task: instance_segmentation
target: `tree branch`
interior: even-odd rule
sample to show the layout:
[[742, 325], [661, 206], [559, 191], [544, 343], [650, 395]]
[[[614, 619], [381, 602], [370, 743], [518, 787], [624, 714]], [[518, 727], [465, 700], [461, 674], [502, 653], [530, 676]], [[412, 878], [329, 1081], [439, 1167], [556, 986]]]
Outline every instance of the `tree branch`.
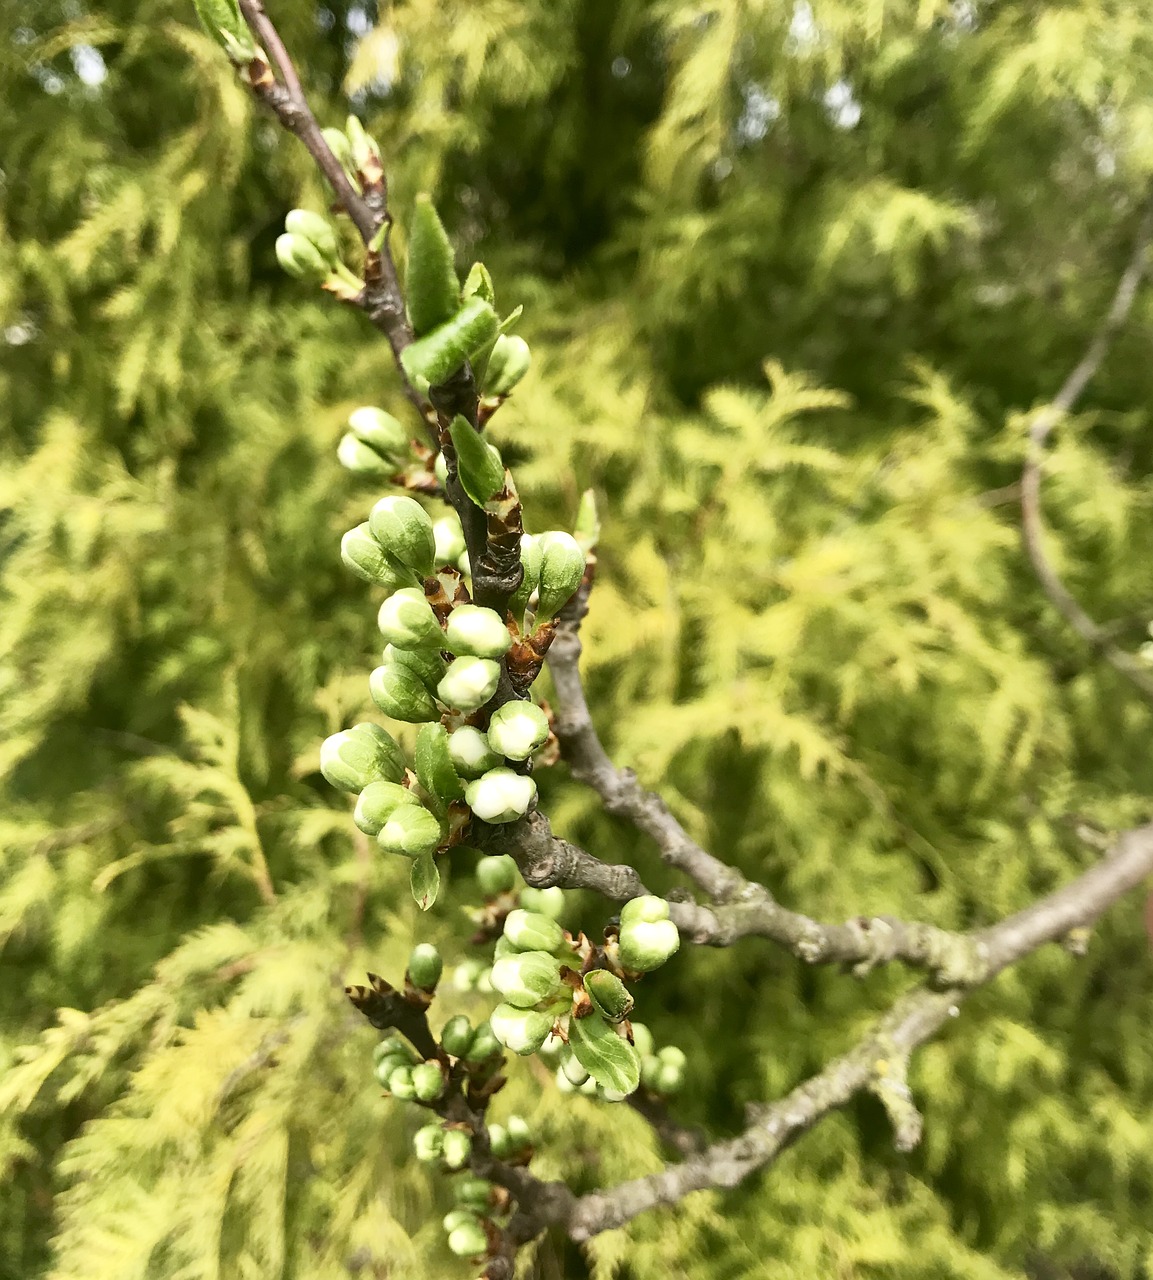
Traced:
[[1111, 306], [1083, 356], [1051, 402], [1035, 413], [1030, 426], [1028, 447], [1020, 485], [1023, 546], [1046, 596], [1074, 631], [1101, 657], [1153, 701], [1153, 677], [1131, 656], [1111, 643], [1108, 631], [1091, 619], [1066, 587], [1045, 553], [1041, 494], [1042, 462], [1048, 438], [1061, 419], [1071, 412], [1107, 354], [1114, 337], [1127, 320], [1146, 269], [1147, 250], [1153, 235], [1153, 200], [1149, 203], [1140, 224], [1130, 260], [1119, 282]]

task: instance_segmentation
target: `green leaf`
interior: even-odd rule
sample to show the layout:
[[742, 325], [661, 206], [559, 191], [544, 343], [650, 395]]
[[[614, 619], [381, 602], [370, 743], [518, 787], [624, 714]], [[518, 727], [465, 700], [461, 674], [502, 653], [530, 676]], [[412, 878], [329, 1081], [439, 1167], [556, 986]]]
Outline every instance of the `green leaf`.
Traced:
[[478, 506], [482, 507], [504, 486], [504, 467], [499, 452], [482, 437], [463, 416], [457, 415], [450, 426], [450, 433], [457, 456], [458, 472], [462, 486], [470, 499]]
[[427, 853], [417, 858], [412, 862], [410, 880], [412, 896], [420, 910], [425, 911], [429, 910], [435, 902], [440, 889], [440, 876], [433, 853]]
[[418, 338], [450, 320], [457, 313], [461, 302], [459, 281], [455, 271], [453, 250], [447, 234], [429, 197], [424, 194], [417, 196], [409, 232], [406, 283], [406, 299], [409, 318], [414, 332]]
[[635, 1050], [628, 1042], [618, 1035], [610, 1024], [597, 1012], [585, 1017], [571, 1019], [569, 1029], [569, 1045], [580, 1064], [606, 1090], [627, 1095], [636, 1090], [640, 1081], [640, 1062]]
[[402, 367], [410, 378], [423, 377], [433, 386], [443, 383], [475, 353], [493, 341], [499, 328], [496, 313], [483, 298], [475, 297], [467, 301], [450, 319], [414, 341], [401, 354]]
[[475, 262], [469, 272], [462, 290], [462, 299], [467, 300], [473, 296], [480, 297], [495, 307], [495, 289], [490, 275], [483, 263]]
[[444, 726], [438, 723], [425, 723], [418, 732], [414, 753], [415, 772], [420, 783], [429, 797], [431, 807], [439, 816], [443, 817], [452, 801], [464, 799], [464, 787], [452, 764], [448, 746], [448, 733]]

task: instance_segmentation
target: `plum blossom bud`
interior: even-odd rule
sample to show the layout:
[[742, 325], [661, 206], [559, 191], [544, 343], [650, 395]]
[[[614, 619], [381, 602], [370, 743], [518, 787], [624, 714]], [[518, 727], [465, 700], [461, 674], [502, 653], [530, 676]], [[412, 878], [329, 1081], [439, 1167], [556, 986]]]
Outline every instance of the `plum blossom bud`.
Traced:
[[361, 793], [354, 809], [353, 819], [358, 828], [367, 834], [375, 836], [398, 807], [420, 807], [419, 798], [410, 790], [402, 785], [384, 780], [378, 780], [367, 785]]
[[337, 448], [337, 458], [341, 465], [355, 474], [380, 477], [391, 475], [396, 468], [392, 461], [382, 456], [369, 445], [350, 432], [342, 436]]
[[275, 244], [275, 254], [280, 265], [286, 273], [298, 279], [323, 280], [329, 275], [331, 268], [327, 260], [311, 242], [303, 237], [286, 232], [278, 237]]
[[585, 566], [585, 556], [576, 540], [566, 532], [553, 531], [540, 535], [541, 561], [538, 601], [535, 616], [538, 624], [555, 616], [575, 593], [581, 582]]
[[439, 1098], [444, 1091], [445, 1083], [444, 1075], [439, 1064], [434, 1061], [426, 1061], [412, 1068], [412, 1077], [416, 1098], [422, 1101], [431, 1102]]
[[449, 1169], [459, 1169], [464, 1167], [468, 1162], [471, 1153], [472, 1143], [471, 1136], [463, 1130], [457, 1129], [450, 1129], [444, 1132], [443, 1149], [443, 1158], [446, 1165]]
[[403, 1066], [394, 1070], [391, 1074], [388, 1081], [388, 1089], [395, 1097], [405, 1100], [411, 1100], [416, 1096], [411, 1067]]
[[341, 543], [341, 560], [351, 571], [364, 580], [383, 586], [390, 591], [413, 585], [414, 579], [411, 574], [389, 558], [371, 532], [369, 525], [366, 521], [344, 534]]
[[417, 989], [428, 992], [435, 990], [443, 971], [443, 960], [437, 948], [433, 944], [423, 943], [417, 945], [410, 954], [407, 971], [412, 983]]
[[556, 958], [544, 951], [530, 951], [508, 955], [496, 960], [492, 968], [492, 985], [502, 996], [507, 1004], [520, 1008], [530, 1008], [555, 996], [561, 988], [560, 966]]
[[285, 231], [291, 235], [309, 242], [325, 262], [329, 269], [334, 269], [340, 260], [339, 248], [335, 230], [326, 218], [313, 212], [301, 209], [292, 209], [285, 218]]
[[552, 886], [542, 889], [527, 886], [521, 890], [519, 903], [522, 908], [548, 917], [558, 922], [564, 916], [566, 905], [564, 891], [557, 886]]
[[487, 1254], [488, 1242], [486, 1234], [478, 1219], [473, 1222], [461, 1224], [449, 1233], [447, 1241], [449, 1249], [455, 1256], [467, 1258]]
[[439, 713], [432, 697], [416, 673], [400, 663], [391, 663], [375, 668], [369, 678], [369, 689], [372, 699], [382, 712], [394, 719], [410, 723], [420, 723], [438, 720]]
[[465, 1056], [468, 1063], [475, 1064], [481, 1064], [487, 1061], [500, 1051], [501, 1043], [495, 1035], [490, 1020], [482, 1023], [477, 1027], [471, 1044]]
[[444, 644], [444, 637], [435, 615], [423, 592], [417, 587], [407, 587], [393, 593], [382, 603], [378, 615], [378, 627], [387, 642], [400, 649], [439, 648]]
[[461, 726], [450, 735], [448, 744], [450, 759], [460, 777], [470, 779], [476, 778], [501, 764], [501, 757], [493, 751], [484, 732], [472, 726]]
[[436, 521], [433, 526], [435, 549], [435, 566], [454, 565], [465, 552], [466, 544], [459, 519], [454, 516]]
[[365, 722], [326, 738], [320, 748], [321, 773], [331, 785], [348, 792], [360, 792], [372, 782], [382, 780], [399, 784], [405, 774], [405, 757], [396, 741], [380, 726]]
[[621, 921], [618, 946], [621, 965], [634, 972], [648, 972], [660, 966], [678, 950], [680, 943], [679, 933], [676, 926], [668, 917], [668, 903], [650, 894], [630, 900], [621, 910]]
[[400, 806], [392, 812], [376, 835], [377, 844], [383, 851], [411, 858], [415, 858], [434, 852], [439, 845], [443, 834], [439, 820], [427, 809], [420, 804], [416, 806]]
[[476, 873], [479, 886], [486, 899], [492, 899], [512, 889], [517, 882], [518, 870], [515, 861], [508, 855], [494, 855], [482, 858], [477, 865]]
[[517, 760], [525, 759], [546, 742], [549, 732], [548, 720], [542, 709], [534, 703], [522, 701], [511, 701], [503, 705], [492, 715], [487, 733], [490, 746], [505, 757]]
[[478, 605], [457, 605], [448, 617], [445, 629], [446, 647], [455, 654], [492, 659], [499, 658], [511, 648], [512, 637], [501, 617], [493, 610]]
[[441, 1044], [446, 1053], [453, 1057], [462, 1057], [466, 1055], [472, 1043], [474, 1036], [474, 1031], [466, 1015], [456, 1015], [446, 1023], [441, 1033]]
[[502, 335], [497, 338], [490, 356], [483, 389], [485, 396], [507, 396], [528, 371], [531, 363], [531, 354], [527, 342], [518, 335]]
[[394, 462], [403, 458], [409, 452], [410, 442], [408, 433], [398, 419], [375, 406], [360, 406], [349, 415], [348, 424], [351, 434], [386, 460]]
[[536, 1052], [550, 1033], [554, 1020], [551, 1014], [529, 1009], [521, 1009], [502, 1003], [495, 1008], [490, 1016], [490, 1023], [494, 1037], [509, 1050], [519, 1055], [525, 1056]]
[[446, 705], [465, 712], [476, 710], [489, 701], [495, 693], [499, 682], [500, 668], [496, 661], [472, 656], [464, 656], [453, 659], [437, 688], [437, 698]]
[[510, 912], [505, 919], [503, 936], [516, 951], [527, 952], [538, 951], [554, 953], [565, 944], [564, 932], [554, 919], [519, 908]]
[[475, 815], [486, 822], [496, 824], [514, 821], [525, 814], [535, 798], [537, 790], [535, 783], [531, 777], [516, 774], [511, 769], [499, 768], [489, 771], [466, 787], [466, 800]]
[[433, 572], [435, 541], [431, 517], [418, 502], [406, 496], [390, 495], [377, 502], [369, 514], [369, 524], [373, 534], [390, 555], [422, 577]]
[[439, 1125], [431, 1124], [421, 1128], [414, 1136], [413, 1143], [414, 1154], [419, 1161], [427, 1163], [438, 1161], [442, 1157], [444, 1131]]

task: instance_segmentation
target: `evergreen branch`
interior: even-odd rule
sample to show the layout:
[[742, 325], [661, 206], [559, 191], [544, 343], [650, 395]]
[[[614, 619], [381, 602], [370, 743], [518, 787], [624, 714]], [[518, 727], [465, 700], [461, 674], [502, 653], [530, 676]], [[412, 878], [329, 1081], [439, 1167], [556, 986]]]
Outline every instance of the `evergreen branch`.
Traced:
[[1023, 546], [1045, 594], [1064, 619], [1089, 647], [1153, 701], [1153, 677], [1133, 658], [1112, 643], [1109, 632], [1088, 615], [1062, 581], [1044, 549], [1044, 524], [1041, 506], [1042, 459], [1049, 436], [1062, 418], [1072, 411], [1086, 387], [1101, 366], [1117, 333], [1127, 320], [1147, 266], [1147, 251], [1153, 235], [1153, 201], [1149, 203], [1143, 216], [1128, 265], [1120, 278], [1111, 306], [1081, 360], [1070, 373], [1052, 401], [1035, 414], [1030, 426], [1028, 447], [1020, 487]]
[[[771, 1164], [793, 1140], [864, 1090], [890, 1094], [885, 1106], [898, 1123], [897, 1142], [904, 1147], [919, 1135], [919, 1119], [906, 1090], [900, 1090], [908, 1057], [956, 1014], [967, 992], [958, 987], [935, 990], [924, 987], [902, 996], [858, 1044], [777, 1102], [760, 1109], [752, 1124], [738, 1137], [714, 1144], [703, 1152], [661, 1172], [580, 1197], [566, 1223], [570, 1236], [578, 1242], [619, 1226], [651, 1208], [675, 1203], [694, 1190], [735, 1186], [752, 1173]], [[1109, 856], [1072, 884], [978, 935], [983, 949], [986, 982], [1039, 947], [1095, 922], [1104, 911], [1153, 871], [1153, 823], [1121, 835]]]

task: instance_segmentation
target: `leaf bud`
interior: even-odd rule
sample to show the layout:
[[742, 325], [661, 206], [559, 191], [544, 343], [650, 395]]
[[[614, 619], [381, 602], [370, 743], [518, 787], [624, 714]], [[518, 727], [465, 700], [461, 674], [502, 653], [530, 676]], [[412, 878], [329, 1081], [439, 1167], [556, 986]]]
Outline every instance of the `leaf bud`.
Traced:
[[618, 943], [618, 952], [621, 964], [627, 970], [640, 973], [649, 972], [661, 966], [678, 950], [680, 943], [679, 933], [675, 924], [669, 918], [650, 922], [639, 920], [621, 924]]
[[595, 1008], [611, 1023], [619, 1023], [627, 1017], [634, 1005], [633, 998], [621, 980], [606, 969], [595, 969], [584, 976], [585, 989]]
[[456, 655], [469, 655], [481, 658], [498, 659], [512, 647], [512, 637], [502, 618], [492, 609], [469, 604], [456, 606], [449, 615], [445, 629], [446, 647]]
[[440, 1065], [434, 1061], [426, 1061], [412, 1068], [412, 1077], [416, 1098], [422, 1101], [429, 1102], [437, 1100], [444, 1092], [445, 1080]]
[[325, 738], [320, 749], [320, 765], [322, 774], [331, 785], [347, 792], [360, 792], [372, 782], [381, 780], [397, 783], [405, 776], [405, 757], [396, 741], [381, 726], [364, 722]]
[[520, 893], [520, 906], [526, 910], [546, 916], [556, 921], [561, 920], [564, 915], [566, 906], [564, 891], [557, 886], [551, 886], [543, 889], [527, 886]]
[[475, 815], [485, 822], [496, 824], [514, 821], [526, 813], [535, 798], [537, 790], [534, 780], [530, 777], [514, 773], [511, 769], [499, 768], [489, 771], [466, 787], [466, 800]]
[[285, 218], [285, 232], [309, 242], [323, 259], [331, 270], [340, 262], [339, 247], [335, 230], [326, 218], [316, 213], [301, 209], [292, 209]]
[[479, 1221], [462, 1224], [449, 1233], [447, 1240], [450, 1251], [456, 1256], [466, 1258], [486, 1254], [488, 1250], [488, 1242], [486, 1234]]
[[394, 462], [404, 458], [410, 449], [409, 435], [399, 420], [392, 415], [374, 406], [360, 406], [349, 415], [348, 426], [352, 434], [359, 440], [370, 447], [383, 458]]
[[501, 334], [496, 341], [489, 359], [484, 382], [483, 394], [487, 396], [507, 396], [528, 372], [531, 362], [531, 353], [527, 343], [521, 336]]
[[418, 1130], [414, 1136], [413, 1143], [414, 1154], [419, 1161], [426, 1163], [438, 1161], [442, 1157], [444, 1131], [439, 1125], [429, 1124]]
[[401, 365], [411, 380], [419, 376], [426, 378], [431, 386], [443, 384], [474, 353], [493, 340], [499, 328], [499, 321], [491, 306], [480, 297], [472, 297], [451, 318], [409, 344], [400, 355]]
[[280, 265], [287, 274], [298, 279], [324, 280], [330, 274], [330, 265], [310, 241], [300, 236], [289, 233], [279, 235], [275, 243], [275, 254]]
[[392, 462], [379, 454], [376, 450], [349, 431], [342, 436], [337, 447], [337, 459], [344, 468], [355, 474], [376, 477], [383, 477], [392, 475], [396, 468]]
[[463, 726], [451, 733], [448, 743], [450, 758], [458, 774], [464, 778], [473, 779], [501, 765], [501, 757], [493, 751], [484, 732], [472, 726]]
[[481, 297], [491, 305], [495, 307], [496, 302], [494, 285], [490, 274], [484, 264], [479, 262], [474, 262], [466, 278], [462, 291], [462, 298], [466, 300], [474, 296]]
[[410, 1100], [416, 1097], [412, 1072], [413, 1068], [406, 1066], [402, 1066], [395, 1069], [389, 1077], [387, 1087], [394, 1096], [403, 1100]]
[[505, 757], [516, 760], [524, 760], [545, 743], [549, 733], [548, 719], [542, 709], [534, 703], [519, 700], [505, 703], [492, 714], [487, 732], [488, 740], [491, 747]]
[[490, 1016], [490, 1023], [494, 1037], [509, 1050], [519, 1055], [524, 1056], [534, 1053], [539, 1049], [550, 1032], [555, 1019], [552, 1014], [529, 1009], [517, 1008], [503, 1002], [495, 1008]]
[[437, 567], [455, 565], [466, 549], [466, 544], [459, 518], [452, 516], [435, 521], [433, 526], [435, 550], [434, 563]]
[[504, 936], [516, 950], [524, 952], [539, 951], [554, 953], [565, 944], [564, 932], [555, 920], [544, 915], [518, 908], [508, 913], [504, 925]]
[[441, 1044], [445, 1052], [451, 1056], [458, 1058], [466, 1056], [474, 1037], [474, 1031], [466, 1015], [454, 1015], [445, 1025], [441, 1033]]
[[417, 195], [409, 228], [405, 289], [408, 317], [415, 336], [419, 338], [452, 318], [460, 306], [461, 298], [460, 284], [455, 270], [453, 250], [445, 229], [428, 195]]
[[544, 951], [529, 951], [509, 955], [496, 960], [492, 968], [492, 985], [508, 1004], [520, 1008], [530, 1008], [555, 996], [561, 987], [560, 965], [556, 958]]
[[465, 1056], [468, 1063], [475, 1064], [482, 1064], [490, 1059], [500, 1051], [501, 1044], [495, 1035], [490, 1021], [485, 1021], [480, 1024], [475, 1031], [473, 1040]]
[[472, 1175], [468, 1175], [454, 1181], [453, 1192], [454, 1201], [462, 1207], [478, 1213], [484, 1212], [490, 1207], [491, 1195], [491, 1184], [486, 1180]]
[[378, 846], [387, 853], [392, 853], [409, 858], [415, 858], [434, 852], [440, 844], [443, 836], [440, 822], [432, 812], [419, 803], [415, 806], [402, 806], [395, 809], [377, 833], [376, 838]]
[[495, 693], [499, 682], [500, 666], [496, 661], [472, 656], [456, 657], [450, 664], [444, 676], [437, 685], [437, 698], [447, 706], [466, 712], [477, 710], [490, 700]]
[[371, 532], [369, 525], [366, 521], [344, 534], [341, 543], [341, 558], [344, 564], [363, 580], [384, 586], [390, 592], [412, 584], [414, 578], [388, 557]]
[[381, 711], [392, 718], [403, 722], [416, 723], [434, 721], [439, 718], [439, 713], [431, 695], [415, 672], [398, 661], [375, 668], [369, 678], [369, 691], [374, 702]]
[[471, 1154], [472, 1144], [471, 1136], [463, 1130], [457, 1129], [451, 1129], [444, 1132], [443, 1153], [444, 1162], [448, 1168], [453, 1170], [462, 1168], [467, 1164]]
[[572, 536], [563, 532], [553, 531], [540, 535], [540, 543], [542, 556], [535, 618], [538, 623], [551, 619], [562, 609], [579, 587], [584, 573], [585, 557], [579, 545]]
[[477, 864], [476, 872], [478, 884], [485, 899], [492, 899], [512, 890], [517, 881], [518, 871], [515, 861], [508, 855], [494, 855], [483, 857]]
[[417, 989], [428, 992], [434, 991], [441, 978], [443, 970], [443, 960], [437, 948], [430, 943], [421, 943], [414, 948], [410, 955], [407, 970], [412, 983]]
[[374, 536], [390, 555], [422, 577], [432, 574], [435, 551], [435, 539], [432, 520], [421, 504], [409, 497], [401, 495], [390, 495], [378, 501], [369, 514], [369, 526]]
[[384, 780], [369, 783], [362, 791], [354, 808], [353, 819], [356, 826], [367, 834], [375, 837], [396, 810], [401, 807], [420, 807], [419, 798], [409, 789], [399, 784]]
[[434, 612], [422, 590], [416, 587], [406, 587], [395, 592], [383, 602], [378, 613], [378, 626], [386, 641], [400, 649], [439, 648], [443, 645], [444, 637]]

